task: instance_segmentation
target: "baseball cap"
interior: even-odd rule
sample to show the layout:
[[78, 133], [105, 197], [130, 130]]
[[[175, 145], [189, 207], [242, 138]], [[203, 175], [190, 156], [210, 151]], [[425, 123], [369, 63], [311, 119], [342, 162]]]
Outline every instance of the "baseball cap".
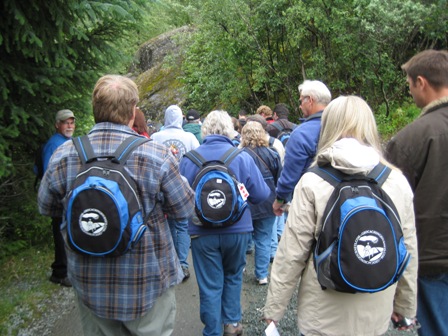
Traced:
[[186, 119], [190, 121], [196, 120], [201, 118], [200, 117], [200, 116], [197, 110], [191, 109], [187, 112], [186, 117]]
[[62, 110], [61, 110], [56, 113], [56, 118], [55, 116], [56, 122], [60, 121], [64, 121], [70, 118], [74, 118], [75, 119], [74, 113], [70, 110], [66, 109]]

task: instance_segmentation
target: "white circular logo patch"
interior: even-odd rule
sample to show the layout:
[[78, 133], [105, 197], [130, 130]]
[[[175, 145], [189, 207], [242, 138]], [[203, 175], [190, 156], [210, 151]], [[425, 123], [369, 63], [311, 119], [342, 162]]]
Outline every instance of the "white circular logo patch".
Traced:
[[207, 202], [210, 207], [214, 209], [218, 209], [224, 206], [226, 202], [226, 198], [224, 193], [222, 191], [218, 190], [214, 190], [210, 192], [207, 197]]
[[79, 223], [81, 230], [86, 234], [92, 236], [98, 236], [104, 233], [107, 228], [107, 218], [102, 212], [97, 209], [90, 208], [85, 210], [80, 216]]
[[386, 254], [386, 247], [384, 238], [379, 232], [372, 230], [366, 230], [359, 235], [356, 239], [354, 243], [354, 250], [357, 257], [360, 261], [366, 264], [375, 264], [379, 262], [383, 259]]

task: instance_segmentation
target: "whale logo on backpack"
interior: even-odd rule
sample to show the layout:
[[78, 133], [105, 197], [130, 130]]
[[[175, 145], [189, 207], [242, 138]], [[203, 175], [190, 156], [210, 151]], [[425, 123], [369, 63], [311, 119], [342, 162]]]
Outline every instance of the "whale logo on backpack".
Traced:
[[238, 181], [229, 166], [232, 161], [242, 150], [231, 146], [219, 160], [207, 160], [195, 150], [187, 152], [184, 157], [189, 159], [199, 167], [199, 171], [192, 185], [193, 190], [195, 190], [195, 208], [196, 216], [193, 217], [193, 224], [207, 228], [220, 228], [232, 225], [240, 219], [248, 205], [247, 200], [249, 195], [244, 185]]
[[323, 217], [322, 229], [315, 244], [314, 253], [314, 264], [317, 274], [317, 278], [323, 290], [329, 288], [340, 292], [351, 293], [361, 292], [374, 293], [385, 289], [398, 281], [402, 275], [411, 257], [406, 248], [399, 215], [393, 202], [387, 194], [381, 187], [390, 173], [392, 169], [380, 163], [367, 176], [355, 175], [346, 175], [328, 165], [322, 167], [314, 166], [307, 171], [316, 174], [328, 182], [335, 188], [326, 206]]
[[147, 228], [144, 219], [143, 208], [137, 192], [137, 185], [124, 168], [129, 155], [140, 145], [150, 140], [146, 138], [135, 136], [128, 136], [112, 155], [96, 156], [87, 135], [72, 139], [81, 160], [82, 166], [73, 183], [66, 202], [66, 219], [67, 243], [72, 250], [80, 254], [98, 257], [115, 257], [120, 256], [128, 252], [139, 242]]

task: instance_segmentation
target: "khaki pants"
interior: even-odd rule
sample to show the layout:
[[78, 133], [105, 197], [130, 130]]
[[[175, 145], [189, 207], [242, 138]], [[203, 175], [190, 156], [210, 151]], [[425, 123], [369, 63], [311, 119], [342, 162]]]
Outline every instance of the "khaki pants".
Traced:
[[176, 308], [175, 292], [175, 288], [172, 287], [159, 297], [153, 307], [143, 316], [134, 320], [128, 321], [124, 321], [112, 320], [101, 318], [92, 313], [92, 311], [84, 305], [78, 297], [78, 306], [82, 325], [85, 336], [162, 336], [168, 336], [172, 334], [174, 328]]

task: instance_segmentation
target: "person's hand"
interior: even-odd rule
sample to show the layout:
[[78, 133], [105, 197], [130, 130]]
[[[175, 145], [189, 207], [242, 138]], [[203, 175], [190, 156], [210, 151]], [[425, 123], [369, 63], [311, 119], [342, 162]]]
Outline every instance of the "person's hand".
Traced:
[[277, 322], [271, 319], [267, 318], [262, 318], [263, 321], [268, 325], [270, 325], [271, 322], [274, 322], [275, 325], [277, 325]]
[[393, 312], [391, 316], [391, 319], [393, 323], [395, 329], [402, 331], [410, 330], [419, 328], [420, 326], [418, 322], [415, 318], [406, 318], [402, 316], [402, 315], [395, 312]]
[[272, 206], [273, 207], [273, 211], [276, 216], [282, 216], [284, 211], [282, 208], [282, 207], [284, 203], [281, 203], [276, 200], [274, 200], [274, 202]]

